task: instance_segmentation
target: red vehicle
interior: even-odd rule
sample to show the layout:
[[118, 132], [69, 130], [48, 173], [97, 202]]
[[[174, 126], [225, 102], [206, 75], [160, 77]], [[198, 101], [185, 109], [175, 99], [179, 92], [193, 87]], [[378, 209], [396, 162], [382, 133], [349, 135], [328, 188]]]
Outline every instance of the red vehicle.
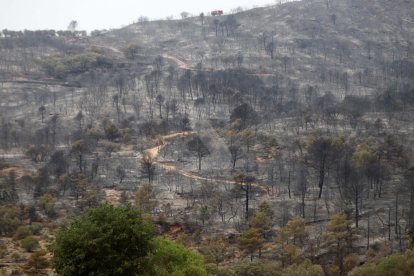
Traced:
[[215, 10], [211, 12], [211, 15], [214, 16], [218, 16], [223, 15], [223, 11], [221, 10]]

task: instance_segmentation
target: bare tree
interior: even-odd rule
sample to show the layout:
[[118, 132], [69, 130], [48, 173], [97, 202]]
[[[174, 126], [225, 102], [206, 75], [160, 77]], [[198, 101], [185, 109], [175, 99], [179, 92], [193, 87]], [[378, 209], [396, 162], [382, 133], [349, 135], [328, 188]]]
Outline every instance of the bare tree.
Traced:
[[246, 223], [249, 219], [249, 201], [251, 196], [252, 188], [252, 184], [254, 181], [254, 177], [246, 175], [241, 173], [242, 174], [239, 174], [234, 178], [236, 182], [240, 187], [243, 192], [244, 190], [245, 196], [245, 217]]
[[334, 148], [334, 144], [331, 138], [327, 137], [319, 136], [311, 140], [308, 146], [307, 164], [316, 170], [319, 179], [318, 182], [319, 191], [318, 198], [321, 198], [325, 179], [326, 174], [329, 168]]
[[[195, 153], [198, 159], [198, 170], [201, 170], [201, 162], [204, 157], [210, 154], [210, 151], [201, 139], [201, 138], [197, 136], [195, 137], [189, 141], [188, 140], [187, 146], [188, 150]], [[207, 139], [202, 139], [205, 140]]]
[[140, 171], [141, 171], [142, 176], [148, 179], [148, 183], [151, 184], [154, 178], [155, 174], [155, 161], [153, 157], [149, 154], [147, 153], [145, 154], [144, 154], [140, 161], [141, 165]]

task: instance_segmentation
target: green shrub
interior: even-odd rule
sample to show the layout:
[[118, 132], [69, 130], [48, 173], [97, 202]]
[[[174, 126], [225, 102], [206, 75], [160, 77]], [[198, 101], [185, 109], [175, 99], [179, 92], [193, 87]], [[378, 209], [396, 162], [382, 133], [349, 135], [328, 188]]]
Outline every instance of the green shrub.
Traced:
[[29, 225], [31, 231], [33, 235], [39, 235], [42, 229], [42, 224], [37, 222], [32, 223], [30, 226]]
[[13, 239], [16, 240], [21, 240], [33, 234], [29, 226], [25, 225], [26, 226], [19, 226], [16, 231], [14, 235], [13, 234]]
[[39, 243], [37, 239], [32, 236], [29, 236], [25, 238], [21, 241], [21, 247], [23, 248], [28, 252], [32, 252], [36, 249], [39, 248]]
[[43, 271], [41, 270], [48, 268], [50, 264], [49, 263], [48, 259], [46, 257], [47, 252], [44, 250], [40, 250], [33, 253], [28, 260], [22, 267], [24, 272], [31, 275], [45, 275], [39, 272]]
[[16, 230], [21, 224], [21, 220], [19, 219], [20, 215], [20, 209], [18, 206], [10, 205], [2, 205], [4, 206], [0, 206], [0, 236], [3, 235], [10, 235], [14, 234]]

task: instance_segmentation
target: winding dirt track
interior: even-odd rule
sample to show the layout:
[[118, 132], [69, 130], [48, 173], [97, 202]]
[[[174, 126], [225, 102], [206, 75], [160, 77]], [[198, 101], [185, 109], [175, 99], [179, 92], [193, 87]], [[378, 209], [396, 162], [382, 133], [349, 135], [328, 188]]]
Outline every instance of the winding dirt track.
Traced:
[[[186, 132], [178, 132], [169, 134], [161, 137], [160, 140], [161, 145], [156, 146], [152, 148], [146, 149], [145, 153], [149, 154], [152, 159], [154, 159], [156, 165], [165, 170], [176, 173], [182, 176], [196, 180], [200, 180], [205, 181], [212, 183], [223, 183], [227, 184], [240, 185], [240, 183], [233, 180], [220, 179], [216, 178], [211, 178], [205, 177], [183, 170], [177, 168], [176, 166], [160, 162], [156, 160], [162, 148], [168, 145], [168, 142], [173, 139], [178, 137], [181, 138], [188, 137], [196, 132], [190, 131]], [[267, 191], [260, 183], [251, 183], [251, 187], [256, 187], [262, 190]]]
[[[163, 57], [172, 61], [181, 69], [186, 70], [201, 72], [209, 72], [220, 71], [214, 68], [207, 68], [209, 67], [203, 68], [198, 68], [190, 66], [189, 64], [184, 61], [180, 59], [175, 56], [168, 54], [162, 54]], [[273, 76], [276, 74], [270, 73], [250, 73], [247, 75], [251, 75], [263, 77], [268, 77]]]
[[[165, 170], [176, 173], [182, 176], [196, 180], [200, 180], [209, 182], [214, 183], [224, 183], [228, 184], [241, 185], [237, 181], [231, 180], [204, 177], [190, 172], [179, 169], [175, 166], [157, 161], [156, 160], [162, 148], [166, 146], [170, 140], [178, 137], [182, 138], [187, 137], [195, 133], [191, 131], [185, 132], [178, 132], [169, 134], [161, 137], [159, 141], [160, 145], [145, 150], [146, 153], [150, 155], [151, 158], [155, 160], [156, 165]], [[172, 61], [181, 69], [195, 71], [199, 71], [212, 72], [217, 70], [213, 68], [196, 68], [192, 67], [188, 64], [182, 60], [172, 55], [168, 54], [164, 54], [163, 57]], [[95, 46], [104, 48], [108, 49], [117, 54], [121, 53], [120, 49], [114, 47], [102, 45], [95, 45]], [[260, 183], [251, 183], [251, 187], [256, 187], [262, 190], [267, 191]], [[272, 76], [275, 74], [263, 74], [259, 73], [257, 74], [253, 74], [251, 75], [264, 76]]]
[[[181, 59], [173, 55], [166, 53], [161, 56], [164, 58], [173, 61], [179, 68], [183, 70], [187, 70], [199, 72], [210, 72], [219, 71], [218, 69], [206, 67], [207, 68], [199, 68], [191, 66], [187, 63]], [[105, 48], [113, 52], [113, 53], [120, 54], [123, 52], [118, 48], [111, 46], [102, 45], [94, 44], [93, 46], [101, 48]], [[263, 77], [270, 77], [276, 75], [273, 73], [250, 73], [247, 75], [251, 75]]]

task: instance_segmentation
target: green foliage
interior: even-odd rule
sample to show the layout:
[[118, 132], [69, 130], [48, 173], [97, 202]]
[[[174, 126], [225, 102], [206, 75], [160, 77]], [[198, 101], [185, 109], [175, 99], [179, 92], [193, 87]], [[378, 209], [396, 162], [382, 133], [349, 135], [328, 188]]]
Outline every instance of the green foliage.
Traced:
[[214, 236], [206, 238], [202, 243], [202, 247], [198, 249], [203, 255], [206, 263], [213, 263], [217, 265], [225, 259], [227, 250], [228, 250], [228, 244], [226, 238], [223, 236]]
[[351, 271], [348, 275], [353, 276], [358, 276], [373, 275], [377, 276], [400, 275], [405, 275], [410, 276], [414, 275], [414, 251], [409, 250], [404, 254], [394, 254], [381, 259], [380, 259], [378, 263], [368, 263], [362, 266], [356, 268]]
[[39, 243], [37, 239], [32, 236], [26, 236], [21, 242], [21, 247], [25, 249], [27, 252], [31, 252], [36, 249], [39, 248]]
[[40, 223], [35, 222], [31, 224], [30, 223], [29, 227], [33, 235], [39, 235], [42, 229], [42, 224]]
[[52, 261], [53, 266], [59, 274], [64, 275], [142, 275], [147, 269], [148, 264], [146, 257], [153, 247], [151, 240], [153, 237], [153, 224], [144, 220], [140, 212], [128, 206], [118, 208], [105, 204], [89, 210], [73, 222], [67, 229], [63, 229], [59, 231], [56, 237], [56, 241], [52, 249], [54, 255]]
[[31, 275], [45, 275], [40, 273], [42, 272], [40, 271], [49, 267], [49, 262], [47, 258], [46, 257], [47, 252], [44, 250], [40, 250], [33, 253], [28, 260], [22, 267], [23, 271], [28, 274]]
[[79, 54], [68, 55], [63, 57], [57, 56], [51, 57], [42, 62], [42, 65], [45, 72], [51, 76], [57, 78], [65, 78], [69, 74], [77, 74], [85, 72], [100, 67], [110, 67], [111, 63], [104, 55], [96, 51], [92, 50], [89, 50]]
[[208, 275], [204, 267], [202, 256], [186, 248], [185, 247], [167, 239], [160, 237], [156, 237], [153, 242], [155, 250], [149, 255], [149, 262], [152, 267], [152, 271], [146, 275], [169, 276], [184, 276], [188, 275], [195, 276], [199, 276]]
[[236, 276], [236, 272], [231, 268], [226, 266], [224, 267], [218, 266], [214, 264], [207, 264], [206, 266], [207, 274], [210, 276]]
[[295, 263], [298, 263], [300, 258], [300, 252], [298, 248], [294, 245], [293, 244], [289, 244], [285, 246], [282, 251], [279, 258], [282, 263], [283, 268], [284, 267]]
[[16, 231], [14, 235], [13, 234], [13, 239], [16, 240], [21, 240], [33, 234], [29, 226], [25, 225], [26, 226], [19, 226]]
[[271, 230], [272, 224], [272, 222], [271, 217], [267, 216], [266, 213], [258, 211], [259, 212], [256, 212], [254, 217], [250, 220], [251, 227], [259, 229], [263, 233], [265, 233]]
[[53, 254], [52, 265], [60, 275], [149, 275], [202, 276], [207, 275], [202, 256], [172, 241], [160, 237], [154, 238], [152, 223], [145, 220], [140, 212], [130, 206], [117, 208], [104, 204], [88, 211], [73, 222], [69, 227], [58, 232], [55, 243], [52, 247]]
[[157, 203], [155, 199], [154, 198], [153, 188], [151, 184], [143, 184], [138, 190], [135, 195], [135, 202], [136, 206], [146, 213], [149, 213], [153, 210]]
[[50, 193], [46, 193], [48, 194], [45, 194], [41, 197], [40, 198], [38, 204], [45, 213], [47, 216], [52, 217], [54, 214], [55, 216], [55, 201], [53, 197]]
[[20, 215], [20, 208], [16, 206], [10, 205], [2, 205], [4, 206], [0, 206], [0, 235], [9, 235], [14, 233], [17, 228], [21, 225], [21, 220], [19, 219]]
[[350, 271], [351, 270], [358, 265], [359, 265], [359, 258], [357, 254], [353, 253], [345, 257], [344, 262], [344, 267], [346, 271]]
[[237, 240], [237, 244], [239, 248], [243, 253], [243, 254], [247, 255], [249, 254], [252, 261], [254, 252], [258, 251], [259, 250], [263, 247], [264, 240], [261, 231], [255, 228], [251, 228], [246, 231], [240, 235], [240, 236]]
[[335, 263], [332, 267], [332, 270], [336, 265], [342, 273], [344, 270], [344, 259], [346, 255], [347, 251], [349, 251], [352, 240], [352, 231], [351, 227], [352, 221], [348, 220], [344, 213], [337, 213], [331, 217], [330, 222], [327, 224], [326, 229], [324, 236], [325, 241], [327, 242], [328, 248], [332, 255], [335, 256]]
[[234, 269], [236, 273], [236, 275], [241, 276], [274, 276], [281, 275], [280, 271], [281, 271], [280, 267], [279, 266], [276, 262], [262, 261], [258, 262], [254, 261], [256, 262], [241, 262], [237, 263]]
[[8, 252], [6, 242], [1, 240], [0, 241], [0, 258], [4, 258]]
[[284, 276], [298, 276], [296, 275], [305, 276], [323, 276], [324, 272], [321, 266], [319, 265], [313, 264], [310, 260], [306, 259], [301, 263], [292, 265], [285, 269], [282, 274]]

